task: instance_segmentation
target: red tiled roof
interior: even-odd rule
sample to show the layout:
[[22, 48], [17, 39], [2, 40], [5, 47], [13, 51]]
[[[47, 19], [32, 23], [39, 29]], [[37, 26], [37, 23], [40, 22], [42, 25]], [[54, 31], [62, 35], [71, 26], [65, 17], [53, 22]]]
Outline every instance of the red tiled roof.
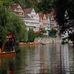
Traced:
[[31, 13], [32, 9], [33, 8], [24, 8], [23, 10], [25, 14], [27, 14]]
[[43, 20], [44, 14], [40, 13], [39, 12], [39, 16], [40, 20]]
[[[49, 16], [49, 17], [54, 16], [55, 19], [56, 14], [55, 16], [55, 12], [52, 11], [46, 14], [40, 13], [39, 12], [39, 16], [40, 20], [43, 20]], [[45, 17], [44, 18], [44, 16], [45, 16]]]
[[11, 4], [11, 9], [14, 10], [16, 9], [19, 4], [13, 4], [12, 6]]
[[44, 14], [40, 13], [39, 16], [40, 20], [45, 20], [47, 16], [48, 15]]

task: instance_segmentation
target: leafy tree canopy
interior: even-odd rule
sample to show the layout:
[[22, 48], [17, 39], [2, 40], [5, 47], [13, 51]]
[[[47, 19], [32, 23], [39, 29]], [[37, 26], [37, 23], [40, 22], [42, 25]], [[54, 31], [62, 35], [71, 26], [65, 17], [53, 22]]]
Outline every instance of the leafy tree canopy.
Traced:
[[13, 3], [15, 2], [12, 0], [0, 0], [0, 5], [4, 5], [8, 6]]
[[[57, 19], [57, 21], [60, 27], [60, 33], [63, 33], [64, 31], [68, 31], [69, 35], [71, 37], [69, 37], [74, 43], [74, 0], [57, 0], [56, 5]], [[69, 33], [69, 32], [70, 32], [71, 33]]]
[[[23, 22], [24, 21], [20, 21], [22, 20], [13, 13], [9, 11], [3, 6], [0, 8], [0, 35], [1, 35], [3, 40], [5, 41], [7, 33], [10, 32], [12, 32], [15, 36], [15, 38], [19, 40], [20, 36], [21, 32], [22, 34], [22, 28], [24, 31], [25, 27], [25, 26]], [[24, 27], [24, 28], [22, 27], [23, 25]]]
[[[38, 11], [40, 12], [40, 11], [44, 13], [47, 13], [51, 7], [52, 8], [54, 0], [7, 0], [6, 2], [10, 2], [8, 4], [10, 3], [11, 4], [12, 2], [19, 3], [22, 7], [32, 7], [35, 8], [35, 9], [38, 12]], [[7, 4], [7, 3], [6, 4]]]

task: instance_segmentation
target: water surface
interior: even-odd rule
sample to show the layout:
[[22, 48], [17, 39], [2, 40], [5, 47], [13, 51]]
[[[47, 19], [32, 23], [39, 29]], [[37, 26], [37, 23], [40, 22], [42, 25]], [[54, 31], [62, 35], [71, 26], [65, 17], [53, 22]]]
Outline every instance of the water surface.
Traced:
[[62, 45], [59, 43], [51, 43], [49, 44], [40, 44], [33, 47], [31, 46], [24, 46], [20, 47], [18, 53], [17, 51], [16, 57], [10, 58], [11, 59], [7, 58], [4, 58], [0, 59], [0, 74], [74, 74], [74, 64], [73, 66], [74, 62], [74, 51], [72, 46], [67, 44], [63, 45]]

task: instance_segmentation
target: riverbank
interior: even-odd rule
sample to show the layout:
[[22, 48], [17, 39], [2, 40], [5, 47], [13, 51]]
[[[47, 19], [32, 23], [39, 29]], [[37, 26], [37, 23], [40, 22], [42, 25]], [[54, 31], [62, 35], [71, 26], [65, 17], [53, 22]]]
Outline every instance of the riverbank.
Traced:
[[34, 42], [36, 41], [32, 42], [21, 42], [20, 41], [19, 46], [34, 46], [39, 44], [39, 42]]
[[43, 38], [39, 38], [35, 39], [35, 42], [48, 44], [53, 43], [61, 43], [61, 41], [60, 37], [53, 38], [49, 37], [45, 37]]
[[[40, 44], [46, 45], [44, 44], [46, 44], [59, 43], [61, 44], [62, 43], [62, 39], [59, 37], [54, 38], [48, 37], [44, 37], [42, 38], [37, 38], [33, 41], [35, 42], [21, 42], [20, 41], [19, 46], [36, 46]], [[68, 44], [72, 44], [72, 41], [68, 41]]]
[[59, 37], [54, 38], [48, 37], [45, 37], [41, 38], [37, 38], [33, 41], [35, 42], [21, 42], [20, 41], [19, 46], [36, 46], [40, 44], [45, 44], [56, 43], [60, 43], [61, 41]]

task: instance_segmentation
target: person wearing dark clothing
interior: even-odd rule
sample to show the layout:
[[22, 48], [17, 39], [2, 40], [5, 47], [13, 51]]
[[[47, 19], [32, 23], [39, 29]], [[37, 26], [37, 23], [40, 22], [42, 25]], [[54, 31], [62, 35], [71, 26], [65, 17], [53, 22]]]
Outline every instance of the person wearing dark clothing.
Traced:
[[9, 33], [6, 38], [7, 38], [6, 47], [7, 51], [13, 51], [14, 49], [15, 39], [12, 33]]

